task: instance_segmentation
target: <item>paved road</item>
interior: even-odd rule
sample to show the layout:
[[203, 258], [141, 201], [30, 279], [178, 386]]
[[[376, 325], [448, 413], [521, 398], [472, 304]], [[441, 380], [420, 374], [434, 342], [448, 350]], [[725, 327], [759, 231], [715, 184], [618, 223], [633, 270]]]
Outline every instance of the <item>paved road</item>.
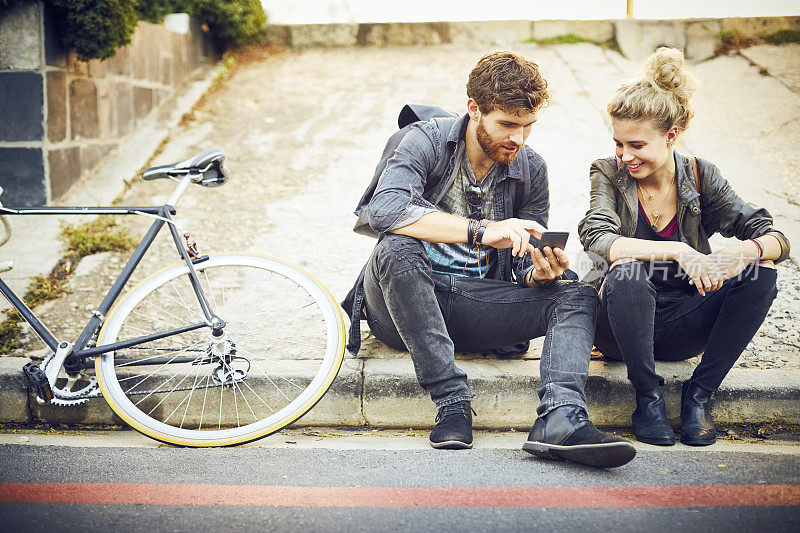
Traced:
[[465, 451], [431, 451], [421, 432], [409, 437], [400, 432], [304, 432], [275, 436], [250, 446], [227, 449], [190, 450], [158, 447], [130, 432], [70, 436], [0, 435], [0, 510], [6, 531], [86, 531], [103, 530], [126, 531], [268, 530], [291, 531], [528, 531], [549, 528], [572, 531], [616, 530], [743, 531], [751, 530], [796, 531], [800, 525], [800, 447], [722, 442], [712, 450], [678, 446], [666, 450], [640, 444], [638, 457], [627, 466], [607, 471], [536, 459], [518, 449], [524, 434], [483, 433], [476, 436], [476, 449]]

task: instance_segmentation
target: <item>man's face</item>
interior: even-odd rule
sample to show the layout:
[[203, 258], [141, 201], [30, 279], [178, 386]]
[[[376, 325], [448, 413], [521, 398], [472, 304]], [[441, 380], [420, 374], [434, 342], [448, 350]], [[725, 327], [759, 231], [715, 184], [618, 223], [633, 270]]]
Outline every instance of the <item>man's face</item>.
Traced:
[[521, 110], [516, 112], [504, 110], [498, 108], [489, 113], [478, 113], [478, 124], [476, 130], [477, 139], [485, 155], [494, 162], [507, 164], [513, 161], [524, 144], [532, 130], [532, 126], [538, 118], [538, 110], [531, 112]]

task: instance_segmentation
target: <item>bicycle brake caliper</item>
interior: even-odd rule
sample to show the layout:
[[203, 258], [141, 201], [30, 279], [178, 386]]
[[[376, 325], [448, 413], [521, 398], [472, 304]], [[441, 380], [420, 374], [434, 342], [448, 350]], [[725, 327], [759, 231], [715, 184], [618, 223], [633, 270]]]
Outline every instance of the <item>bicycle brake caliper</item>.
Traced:
[[201, 255], [198, 250], [196, 241], [192, 240], [188, 231], [182, 235], [186, 241], [187, 252], [193, 264], [199, 263], [208, 259], [208, 255]]

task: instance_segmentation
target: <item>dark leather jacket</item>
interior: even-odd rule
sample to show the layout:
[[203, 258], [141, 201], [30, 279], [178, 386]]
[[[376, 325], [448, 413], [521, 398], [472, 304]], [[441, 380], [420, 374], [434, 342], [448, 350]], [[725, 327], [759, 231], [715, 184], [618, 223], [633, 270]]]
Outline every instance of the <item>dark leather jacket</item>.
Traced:
[[[718, 232], [724, 236], [744, 240], [758, 237], [768, 233], [773, 234], [780, 242], [781, 254], [776, 263], [785, 260], [790, 255], [790, 244], [786, 237], [772, 226], [773, 218], [766, 209], [744, 202], [721, 175], [717, 167], [705, 160], [697, 158], [699, 174], [700, 191], [696, 188], [691, 159], [675, 152], [678, 234], [681, 241], [704, 254], [711, 253], [708, 237]], [[579, 237], [584, 248], [599, 255], [608, 263], [611, 245], [618, 237], [634, 237], [638, 216], [638, 182], [629, 173], [624, 165], [618, 170], [615, 157], [595, 160], [590, 169], [591, 192], [590, 197], [590, 207], [578, 227]]]

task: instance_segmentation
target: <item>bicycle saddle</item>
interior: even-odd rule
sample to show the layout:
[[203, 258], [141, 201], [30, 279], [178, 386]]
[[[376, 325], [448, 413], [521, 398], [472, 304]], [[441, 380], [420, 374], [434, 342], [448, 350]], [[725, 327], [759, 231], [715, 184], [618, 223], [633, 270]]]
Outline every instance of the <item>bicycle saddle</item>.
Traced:
[[179, 177], [190, 174], [193, 182], [208, 187], [222, 186], [228, 180], [228, 173], [222, 164], [225, 157], [222, 151], [218, 149], [209, 149], [193, 157], [178, 163], [153, 167], [144, 171], [142, 175], [143, 179], [148, 180]]

